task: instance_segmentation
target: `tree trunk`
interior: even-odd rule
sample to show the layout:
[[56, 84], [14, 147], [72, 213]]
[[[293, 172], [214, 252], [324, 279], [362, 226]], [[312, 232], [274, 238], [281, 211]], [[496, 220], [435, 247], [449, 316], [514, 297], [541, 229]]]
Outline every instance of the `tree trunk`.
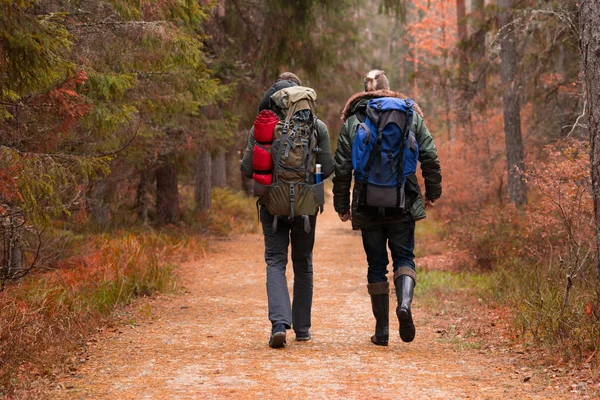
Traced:
[[209, 211], [211, 204], [211, 159], [210, 153], [204, 149], [201, 149], [197, 159], [195, 175], [195, 198], [196, 210], [201, 211]]
[[517, 89], [518, 85], [516, 78], [517, 65], [516, 40], [512, 16], [513, 0], [498, 0], [499, 12], [498, 18], [500, 30], [501, 51], [500, 49], [502, 82], [503, 88], [504, 121], [507, 161], [509, 202], [513, 202], [520, 207], [527, 202], [525, 181], [523, 176], [524, 168], [524, 154], [520, 122], [520, 103]]
[[585, 0], [580, 2], [579, 20], [580, 24], [580, 45], [582, 53], [582, 69], [585, 75], [587, 109], [589, 110], [587, 123], [591, 147], [590, 151], [591, 163], [591, 171], [593, 190], [595, 218], [597, 253], [596, 257], [597, 263], [597, 276], [600, 281], [600, 0]]
[[178, 223], [180, 215], [179, 206], [178, 181], [176, 171], [173, 162], [169, 157], [161, 156], [159, 159], [160, 164], [156, 171], [156, 205], [157, 219], [159, 224]]
[[108, 184], [106, 180], [102, 179], [95, 183], [90, 194], [90, 201], [91, 215], [94, 222], [100, 229], [105, 230], [108, 228], [110, 221], [110, 212], [107, 197]]
[[[451, 97], [450, 86], [447, 78], [444, 78], [442, 88], [445, 104], [445, 116], [447, 129], [448, 141], [449, 153], [451, 157], [452, 153], [452, 146], [454, 139], [452, 133], [452, 129], [451, 108], [450, 109], [451, 101]], [[442, 17], [441, 33], [442, 31], [442, 44], [443, 48], [447, 48], [446, 21], [447, 16], [445, 4], [442, 1], [441, 5]], [[444, 70], [448, 70], [448, 56], [446, 52], [444, 56], [443, 64]]]
[[466, 21], [466, 13], [465, 0], [456, 0], [457, 17], [458, 35], [459, 40], [458, 45], [459, 74], [460, 83], [461, 87], [466, 84], [468, 77], [468, 69], [469, 65], [468, 56], [465, 47], [467, 43], [468, 39]]
[[16, 237], [11, 244], [12, 247], [10, 253], [10, 257], [8, 267], [9, 265], [9, 276], [14, 277], [22, 275], [24, 270], [23, 265], [23, 256], [19, 240]]
[[220, 150], [217, 154], [212, 157], [211, 166], [212, 183], [212, 187], [227, 187], [227, 164], [226, 155], [224, 151]]
[[216, 9], [218, 18], [223, 19], [225, 18], [226, 12], [226, 0], [219, 0]]
[[227, 182], [227, 186], [234, 189], [238, 190], [242, 190], [241, 176], [240, 167], [239, 152], [236, 146], [229, 148], [226, 154], [227, 174], [226, 173]]
[[474, 33], [473, 36], [473, 48], [471, 54], [472, 58], [471, 62], [475, 65], [475, 71], [473, 79], [476, 83], [476, 97], [479, 97], [479, 102], [484, 109], [485, 107], [486, 75], [485, 71], [486, 43], [485, 39], [486, 29], [486, 25], [485, 4], [484, 0], [472, 0], [472, 17]]
[[137, 190], [136, 197], [135, 206], [134, 206], [137, 211], [139, 217], [144, 225], [147, 225], [149, 222], [149, 218], [148, 213], [150, 201], [149, 200], [149, 193], [150, 187], [152, 183], [152, 171], [145, 169], [140, 172], [140, 179]]

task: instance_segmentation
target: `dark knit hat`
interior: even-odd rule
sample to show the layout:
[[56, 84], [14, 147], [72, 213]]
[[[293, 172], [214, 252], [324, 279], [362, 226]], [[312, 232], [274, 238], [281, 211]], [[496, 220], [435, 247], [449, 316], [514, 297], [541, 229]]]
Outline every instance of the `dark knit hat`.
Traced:
[[364, 82], [364, 88], [365, 92], [369, 92], [377, 90], [389, 90], [389, 82], [383, 70], [370, 70], [366, 75]]

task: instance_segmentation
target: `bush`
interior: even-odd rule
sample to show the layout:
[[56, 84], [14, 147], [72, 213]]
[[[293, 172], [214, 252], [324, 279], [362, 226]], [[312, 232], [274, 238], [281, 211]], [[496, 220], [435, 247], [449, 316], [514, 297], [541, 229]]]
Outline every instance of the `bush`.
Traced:
[[468, 252], [467, 264], [462, 266], [466, 268], [477, 268], [488, 271], [502, 265], [512, 264], [517, 259], [523, 259], [526, 255], [523, 250], [527, 239], [525, 235], [526, 225], [524, 214], [513, 206], [510, 205], [499, 209], [495, 206], [489, 206], [476, 212], [471, 212], [460, 217], [458, 221], [453, 224], [453, 240], [457, 247]]
[[256, 198], [249, 197], [243, 192], [235, 191], [229, 188], [217, 188], [212, 188], [211, 197], [211, 210], [204, 214], [195, 217], [195, 224], [199, 224], [200, 229], [216, 235], [225, 235], [231, 232], [240, 233], [254, 232], [258, 229], [259, 223], [256, 205]]
[[458, 245], [469, 253], [473, 262], [469, 266], [495, 270], [499, 277], [497, 291], [514, 307], [517, 325], [536, 342], [547, 345], [567, 358], [575, 357], [581, 361], [587, 359], [599, 361], [600, 337], [600, 284], [595, 273], [595, 256], [593, 204], [589, 179], [589, 160], [587, 148], [578, 143], [565, 143], [562, 150], [552, 147], [546, 147], [546, 163], [538, 162], [538, 166], [527, 175], [530, 185], [530, 203], [523, 211], [510, 207], [499, 208], [489, 207], [478, 213], [462, 217], [454, 226], [454, 236]]
[[104, 235], [91, 240], [79, 251], [80, 255], [64, 261], [60, 267], [49, 272], [34, 274], [0, 293], [0, 388], [0, 394], [10, 394], [16, 387], [26, 387], [31, 377], [51, 375], [62, 366], [67, 365], [69, 356], [76, 347], [85, 343], [86, 337], [107, 318], [116, 306], [127, 304], [132, 298], [175, 289], [172, 262], [181, 261], [181, 249], [191, 250], [202, 245], [198, 240], [175, 235], [149, 232], [140, 234], [122, 233], [114, 237]]

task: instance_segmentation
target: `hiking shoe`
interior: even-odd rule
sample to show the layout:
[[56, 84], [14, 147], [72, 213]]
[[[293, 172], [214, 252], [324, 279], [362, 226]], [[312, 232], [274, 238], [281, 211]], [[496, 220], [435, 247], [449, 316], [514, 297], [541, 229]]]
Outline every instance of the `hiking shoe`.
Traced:
[[275, 324], [272, 328], [272, 332], [269, 341], [269, 346], [272, 348], [283, 348], [286, 344], [286, 328], [284, 324]]
[[310, 341], [312, 337], [311, 336], [310, 332], [296, 332], [296, 341]]

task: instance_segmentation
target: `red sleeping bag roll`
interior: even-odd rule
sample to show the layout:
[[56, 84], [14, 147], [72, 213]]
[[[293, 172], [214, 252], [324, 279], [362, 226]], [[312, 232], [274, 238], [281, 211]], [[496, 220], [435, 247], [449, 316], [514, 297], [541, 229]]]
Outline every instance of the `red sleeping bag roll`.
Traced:
[[257, 172], [253, 173], [253, 177], [254, 181], [264, 185], [270, 185], [272, 182], [272, 178], [273, 176], [271, 172], [267, 173], [255, 173]]
[[275, 126], [279, 120], [277, 116], [273, 111], [269, 110], [264, 110], [259, 113], [254, 122], [254, 137], [258, 143], [272, 143]]
[[253, 152], [253, 167], [254, 171], [259, 172], [270, 172], [273, 168], [273, 163], [271, 155], [269, 151], [271, 145], [257, 143], [254, 147]]

